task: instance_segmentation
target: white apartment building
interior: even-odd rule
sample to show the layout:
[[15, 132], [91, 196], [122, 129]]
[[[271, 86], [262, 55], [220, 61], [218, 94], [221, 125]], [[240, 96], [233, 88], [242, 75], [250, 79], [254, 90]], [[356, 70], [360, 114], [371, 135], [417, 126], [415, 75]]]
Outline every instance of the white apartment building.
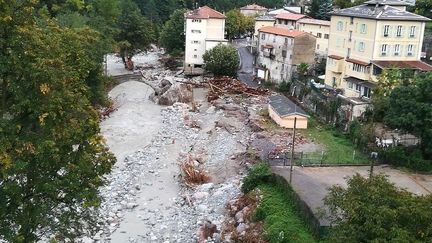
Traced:
[[199, 74], [202, 72], [203, 58], [204, 53], [220, 43], [227, 44], [227, 40], [224, 39], [225, 35], [225, 15], [207, 6], [203, 6], [194, 10], [188, 11], [185, 15], [185, 54], [184, 69], [186, 74]]

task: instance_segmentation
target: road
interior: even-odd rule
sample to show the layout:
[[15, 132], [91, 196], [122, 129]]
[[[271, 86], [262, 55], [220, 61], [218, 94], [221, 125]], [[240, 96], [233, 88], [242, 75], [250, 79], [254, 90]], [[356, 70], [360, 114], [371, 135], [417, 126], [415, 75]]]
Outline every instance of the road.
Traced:
[[254, 57], [249, 51], [247, 48], [247, 44], [245, 39], [239, 39], [233, 41], [233, 45], [237, 48], [241, 61], [241, 65], [239, 70], [238, 71], [238, 79], [242, 81], [251, 87], [258, 87], [258, 83], [254, 81], [253, 72], [254, 65], [253, 63]]

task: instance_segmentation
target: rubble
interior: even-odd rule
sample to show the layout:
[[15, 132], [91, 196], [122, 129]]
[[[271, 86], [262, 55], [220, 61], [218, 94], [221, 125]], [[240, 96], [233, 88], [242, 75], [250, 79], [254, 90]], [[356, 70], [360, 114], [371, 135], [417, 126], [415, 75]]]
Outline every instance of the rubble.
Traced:
[[249, 96], [267, 96], [270, 92], [269, 90], [261, 88], [262, 87], [254, 88], [248, 87], [246, 84], [236, 79], [231, 78], [227, 77], [219, 77], [208, 80], [209, 88], [208, 101], [212, 101], [217, 99], [225, 94], [241, 94]]

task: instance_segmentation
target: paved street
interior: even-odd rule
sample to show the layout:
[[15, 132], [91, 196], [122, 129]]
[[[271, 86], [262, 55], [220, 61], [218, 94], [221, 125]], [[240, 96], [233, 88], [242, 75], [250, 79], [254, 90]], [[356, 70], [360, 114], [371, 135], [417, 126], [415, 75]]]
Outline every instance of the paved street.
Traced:
[[249, 51], [246, 46], [247, 46], [247, 43], [245, 39], [239, 39], [233, 41], [233, 45], [237, 48], [241, 60], [241, 64], [240, 68], [238, 72], [238, 79], [242, 81], [251, 87], [256, 87], [258, 86], [257, 82], [253, 81], [253, 67], [254, 67], [253, 63], [254, 57]]

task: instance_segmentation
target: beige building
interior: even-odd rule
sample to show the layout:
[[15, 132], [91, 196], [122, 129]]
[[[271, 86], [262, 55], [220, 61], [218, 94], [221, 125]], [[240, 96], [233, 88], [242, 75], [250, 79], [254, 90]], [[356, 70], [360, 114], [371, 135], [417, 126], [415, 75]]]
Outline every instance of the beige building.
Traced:
[[404, 11], [406, 3], [393, 0], [372, 0], [362, 5], [334, 11], [331, 18], [328, 55], [325, 78], [325, 83], [341, 91], [340, 96], [350, 104], [349, 111], [352, 117], [360, 116], [368, 105], [372, 94], [372, 90], [376, 85], [377, 77], [385, 69], [408, 69], [416, 71], [432, 71], [432, 66], [420, 61], [425, 25], [428, 18]]
[[243, 15], [248, 16], [257, 16], [266, 14], [267, 10], [268, 9], [264, 7], [256, 4], [252, 4], [240, 8], [240, 11]]
[[305, 32], [309, 33], [315, 36], [316, 38], [316, 44], [315, 53], [318, 55], [323, 56], [327, 56], [329, 40], [330, 30], [330, 21], [319, 20], [310, 18], [303, 18], [297, 21], [298, 27], [299, 30]]
[[258, 40], [257, 47], [258, 51], [255, 62], [256, 66], [255, 74], [258, 78], [279, 82], [291, 80], [292, 72], [296, 70], [297, 65], [304, 63], [310, 64], [314, 63], [316, 39], [313, 35], [300, 31], [268, 26], [258, 29]]
[[253, 39], [256, 40], [258, 36], [258, 30], [263, 27], [274, 26], [275, 22], [275, 17], [272, 15], [263, 15], [255, 18], [255, 23], [254, 34]]
[[286, 128], [294, 128], [294, 122], [296, 129], [307, 129], [309, 115], [303, 110], [293, 102], [286, 97], [282, 95], [275, 95], [270, 97], [269, 98], [269, 103], [268, 107], [269, 115], [279, 126]]
[[198, 74], [202, 71], [203, 59], [202, 57], [206, 51], [214, 47], [220, 43], [227, 44], [227, 40], [224, 39], [225, 33], [225, 15], [206, 6], [190, 11], [185, 14], [185, 56], [184, 69], [186, 74]]
[[307, 16], [306, 15], [293, 13], [289, 12], [289, 13], [284, 12], [279, 14], [274, 18], [276, 18], [275, 27], [288, 28], [286, 29], [297, 30], [299, 29], [298, 21], [305, 18], [311, 18]]

